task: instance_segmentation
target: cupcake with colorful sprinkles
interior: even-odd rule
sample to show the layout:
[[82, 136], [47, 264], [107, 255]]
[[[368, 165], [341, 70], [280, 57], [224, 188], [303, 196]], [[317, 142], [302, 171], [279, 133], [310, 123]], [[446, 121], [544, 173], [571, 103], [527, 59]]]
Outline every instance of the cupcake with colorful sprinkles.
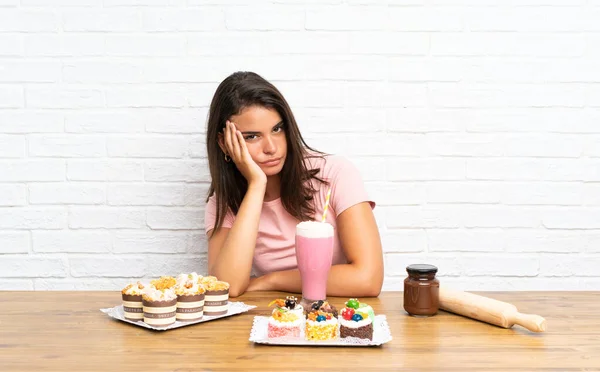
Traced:
[[371, 340], [373, 339], [373, 324], [374, 314], [372, 308], [367, 305], [361, 307], [360, 302], [356, 299], [351, 299], [346, 302], [345, 306], [340, 312], [339, 320], [340, 328], [340, 337], [345, 338], [352, 337]]
[[338, 336], [338, 322], [335, 316], [331, 313], [320, 310], [313, 310], [307, 314], [305, 333], [305, 339], [313, 341], [335, 340]]

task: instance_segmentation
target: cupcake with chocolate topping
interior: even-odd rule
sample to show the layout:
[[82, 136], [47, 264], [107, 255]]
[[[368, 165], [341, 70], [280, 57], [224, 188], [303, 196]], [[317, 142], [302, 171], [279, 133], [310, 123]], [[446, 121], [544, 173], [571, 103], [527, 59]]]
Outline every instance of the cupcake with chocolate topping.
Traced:
[[177, 277], [177, 283], [175, 287], [175, 292], [177, 296], [177, 302], [176, 319], [180, 321], [193, 321], [202, 319], [203, 315], [203, 310], [205, 298], [205, 289], [198, 281], [198, 276], [193, 273], [189, 274], [182, 274]]
[[177, 297], [173, 288], [162, 289], [158, 289], [152, 286], [146, 289], [142, 297], [143, 307], [143, 318], [145, 323], [157, 327], [165, 327], [172, 324], [176, 321]]
[[[229, 306], [229, 283], [222, 281], [214, 280], [203, 281], [203, 285], [206, 289], [204, 307], [204, 315], [208, 316], [223, 315], [227, 314]], [[204, 277], [205, 279], [209, 277]]]
[[128, 285], [122, 289], [122, 296], [124, 315], [125, 319], [136, 321], [143, 320], [143, 310], [142, 297], [143, 291], [145, 287], [142, 283], [138, 281], [137, 283], [132, 283]]
[[341, 310], [339, 318], [340, 330], [340, 337], [345, 338], [352, 337], [371, 340], [373, 339], [373, 323], [374, 313], [371, 319], [371, 315], [373, 312], [372, 308], [365, 306], [361, 306], [360, 302], [356, 299], [351, 299], [346, 302], [346, 306]]

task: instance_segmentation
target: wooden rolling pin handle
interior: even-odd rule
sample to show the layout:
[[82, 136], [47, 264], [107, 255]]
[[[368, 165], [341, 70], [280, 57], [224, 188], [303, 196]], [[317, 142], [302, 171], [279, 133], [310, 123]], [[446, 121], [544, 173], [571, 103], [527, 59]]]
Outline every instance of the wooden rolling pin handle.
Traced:
[[546, 320], [542, 317], [538, 315], [533, 314], [529, 314], [517, 313], [515, 316], [515, 323], [533, 332], [546, 332]]

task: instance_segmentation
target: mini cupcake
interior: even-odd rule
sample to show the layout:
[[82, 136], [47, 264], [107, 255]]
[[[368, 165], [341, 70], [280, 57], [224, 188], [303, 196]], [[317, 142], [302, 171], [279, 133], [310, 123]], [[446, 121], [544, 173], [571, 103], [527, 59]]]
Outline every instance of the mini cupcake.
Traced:
[[122, 299], [123, 303], [124, 315], [125, 319], [136, 321], [143, 320], [143, 313], [142, 294], [145, 287], [142, 283], [138, 281], [137, 283], [132, 283], [128, 285], [122, 289]]
[[177, 297], [173, 288], [163, 289], [157, 289], [153, 287], [149, 287], [144, 293], [142, 297], [143, 307], [143, 318], [145, 323], [157, 327], [165, 327], [172, 324], [176, 321]]
[[[223, 281], [213, 280], [202, 282], [206, 289], [204, 307], [204, 315], [209, 316], [223, 315], [228, 313], [229, 295], [229, 283]], [[205, 279], [209, 277], [204, 277]]]
[[197, 277], [192, 274], [181, 274], [177, 279], [177, 283], [175, 287], [175, 292], [177, 296], [177, 302], [176, 319], [182, 321], [193, 321], [201, 319], [203, 316], [203, 310], [205, 298], [205, 289], [202, 285], [198, 283]]
[[295, 298], [288, 297], [285, 301], [281, 299], [277, 299], [271, 302], [268, 306], [276, 305], [268, 322], [268, 338], [291, 337], [300, 337], [301, 329], [304, 317], [299, 304], [300, 309], [295, 309], [296, 305]]
[[338, 320], [330, 313], [319, 310], [314, 310], [307, 314], [305, 333], [306, 340], [317, 341], [334, 340], [338, 337]]
[[[346, 303], [346, 307], [341, 310], [339, 318], [340, 328], [340, 337], [342, 338], [353, 337], [371, 340], [373, 339], [373, 320], [368, 312], [367, 306], [361, 307], [359, 301], [355, 299], [351, 299]], [[373, 312], [372, 308], [370, 311]]]

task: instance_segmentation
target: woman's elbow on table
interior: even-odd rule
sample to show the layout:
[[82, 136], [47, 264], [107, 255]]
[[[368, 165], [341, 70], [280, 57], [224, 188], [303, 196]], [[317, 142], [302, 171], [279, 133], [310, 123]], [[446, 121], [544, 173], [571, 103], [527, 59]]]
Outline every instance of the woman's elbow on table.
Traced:
[[377, 272], [366, 272], [360, 277], [362, 277], [360, 281], [362, 285], [360, 287], [360, 295], [357, 297], [377, 297], [381, 293], [383, 282], [383, 273]]
[[363, 294], [359, 297], [378, 297], [381, 292], [382, 286], [382, 284], [376, 281], [371, 281], [373, 282], [367, 282], [362, 289]]
[[245, 286], [235, 285], [237, 286], [231, 285], [230, 284], [229, 297], [233, 298], [238, 297], [245, 293], [246, 289], [246, 287]]

